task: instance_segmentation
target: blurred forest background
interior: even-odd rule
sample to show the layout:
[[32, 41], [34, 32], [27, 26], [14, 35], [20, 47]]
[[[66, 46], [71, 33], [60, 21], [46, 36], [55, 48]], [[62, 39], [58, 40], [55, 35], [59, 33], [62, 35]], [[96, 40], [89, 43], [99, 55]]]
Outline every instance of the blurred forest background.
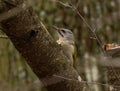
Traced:
[[[103, 51], [101, 50], [101, 46], [102, 45], [108, 43], [119, 43], [120, 38], [119, 33], [120, 35], [120, 0], [60, 0], [66, 4], [71, 4], [77, 8], [82, 16], [86, 19], [87, 23], [94, 29], [95, 28], [96, 33], [99, 37], [101, 45], [99, 45], [98, 40], [94, 39], [94, 35], [92, 31], [88, 28], [84, 21], [71, 9], [66, 7], [58, 2], [54, 0], [28, 0], [40, 18], [41, 21], [43, 22], [50, 33], [55, 39], [56, 40], [57, 39], [55, 30], [53, 28], [54, 25], [59, 27], [66, 28], [72, 30], [75, 36], [76, 47], [77, 51], [77, 55], [76, 68], [79, 73], [83, 78], [86, 81], [92, 82], [94, 81], [100, 83], [107, 84], [106, 77], [107, 79], [106, 72], [105, 70], [104, 72], [104, 67], [98, 64], [98, 60], [99, 62], [102, 57], [104, 57]], [[16, 91], [20, 91], [24, 89], [26, 91], [40, 91], [40, 86], [34, 84], [39, 83], [38, 79], [24, 60], [14, 47], [10, 40], [5, 38], [0, 38], [0, 91]], [[91, 91], [108, 91], [104, 89], [106, 85], [100, 85], [97, 87], [95, 87], [99, 84], [89, 84], [95, 89]], [[1, 35], [5, 35], [1, 29], [0, 34]]]

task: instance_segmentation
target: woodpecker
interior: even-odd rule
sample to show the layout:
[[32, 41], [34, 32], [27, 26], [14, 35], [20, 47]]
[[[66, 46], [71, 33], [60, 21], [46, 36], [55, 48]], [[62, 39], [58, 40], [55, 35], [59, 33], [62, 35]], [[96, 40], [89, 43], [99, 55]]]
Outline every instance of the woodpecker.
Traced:
[[57, 43], [61, 45], [64, 55], [67, 57], [68, 61], [70, 64], [71, 65], [73, 66], [74, 64], [74, 57], [73, 59], [74, 55], [75, 45], [74, 40], [74, 36], [71, 30], [70, 30], [63, 28], [59, 28], [55, 26], [53, 27], [57, 30], [58, 38]]
[[[55, 26], [53, 27], [57, 30], [58, 38], [57, 43], [61, 45], [64, 55], [67, 57], [68, 61], [72, 67], [73, 66], [75, 69], [75, 45], [74, 36], [71, 30], [63, 28], [59, 28]], [[82, 81], [82, 79], [79, 75], [78, 77], [78, 81]]]

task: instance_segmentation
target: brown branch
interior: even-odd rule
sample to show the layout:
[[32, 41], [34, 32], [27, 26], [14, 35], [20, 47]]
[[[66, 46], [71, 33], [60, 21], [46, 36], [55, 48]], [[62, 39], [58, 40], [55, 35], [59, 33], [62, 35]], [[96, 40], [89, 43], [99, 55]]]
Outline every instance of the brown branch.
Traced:
[[120, 58], [114, 58], [116, 59], [112, 58], [114, 59], [110, 58], [105, 58], [103, 60], [103, 58], [97, 62], [102, 66], [107, 67], [111, 67], [111, 64], [113, 68], [120, 68]]

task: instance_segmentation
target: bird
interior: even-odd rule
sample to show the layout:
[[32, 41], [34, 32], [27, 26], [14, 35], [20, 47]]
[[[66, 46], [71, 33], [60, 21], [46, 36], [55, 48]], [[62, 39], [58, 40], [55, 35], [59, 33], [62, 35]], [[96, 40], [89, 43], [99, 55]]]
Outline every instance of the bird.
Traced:
[[[72, 31], [68, 29], [63, 28], [59, 28], [55, 26], [54, 25], [54, 29], [58, 30], [57, 31], [58, 39], [56, 42], [60, 45], [61, 45], [63, 53], [66, 57], [67, 58], [69, 63], [72, 67], [76, 69], [75, 66], [75, 60], [76, 56], [75, 53], [76, 55], [75, 41], [74, 35]], [[78, 76], [78, 81], [82, 81], [82, 80], [81, 76]]]
[[75, 45], [73, 32], [71, 30], [63, 28], [59, 28], [55, 26], [54, 27], [57, 31], [58, 38], [57, 42], [60, 46], [61, 45], [63, 52], [63, 53], [66, 57], [67, 58], [69, 63], [70, 63], [71, 66], [74, 66], [74, 58], [75, 54], [74, 56], [75, 50]]

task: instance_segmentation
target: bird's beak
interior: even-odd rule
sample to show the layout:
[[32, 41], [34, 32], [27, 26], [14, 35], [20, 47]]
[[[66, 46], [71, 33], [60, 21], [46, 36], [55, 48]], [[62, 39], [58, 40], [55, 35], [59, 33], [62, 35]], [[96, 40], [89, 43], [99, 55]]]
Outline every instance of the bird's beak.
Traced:
[[63, 35], [60, 31], [60, 28], [59, 28], [55, 26], [52, 27], [56, 30], [57, 30], [57, 31], [60, 36], [64, 36]]
[[56, 26], [54, 26], [52, 27], [56, 30], [58, 30], [60, 29]]

